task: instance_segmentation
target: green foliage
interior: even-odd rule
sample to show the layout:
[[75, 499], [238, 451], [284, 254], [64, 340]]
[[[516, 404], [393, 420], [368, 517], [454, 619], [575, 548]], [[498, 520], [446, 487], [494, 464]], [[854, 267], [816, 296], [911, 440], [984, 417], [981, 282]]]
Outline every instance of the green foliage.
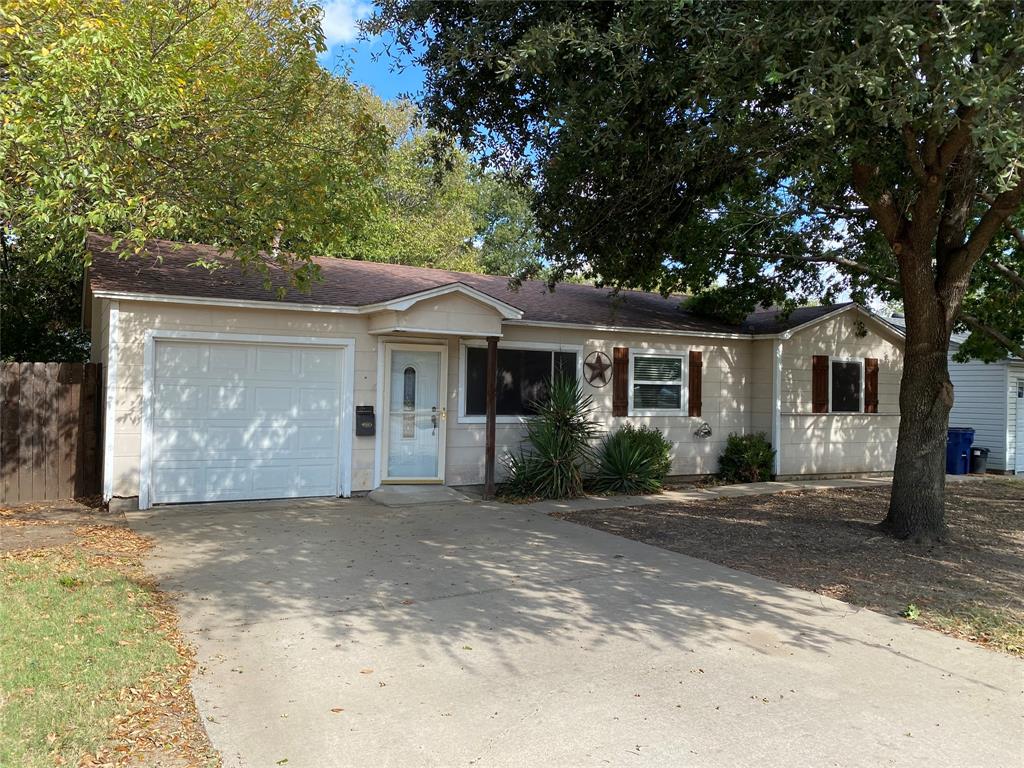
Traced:
[[[1024, 122], [1024, 18], [1018, 6], [995, 0], [958, 3], [652, 2], [562, 3], [438, 3], [425, 0], [382, 0], [370, 28], [391, 31], [426, 70], [424, 106], [431, 123], [501, 167], [512, 167], [536, 181], [535, 207], [546, 256], [557, 274], [588, 274], [606, 284], [696, 295], [724, 283], [730, 287], [694, 308], [735, 318], [757, 305], [819, 297], [829, 301], [847, 290], [856, 298], [904, 299], [901, 264], [929, 277], [912, 281], [925, 296], [905, 304], [909, 326], [949, 333], [930, 308], [948, 301], [954, 318], [960, 293], [952, 285], [968, 282], [966, 312], [979, 322], [965, 352], [991, 358], [1024, 345], [1024, 281], [1008, 279], [995, 263], [1024, 276], [1024, 243], [1004, 228], [993, 238], [1003, 216], [1024, 227]], [[1003, 332], [1004, 340], [978, 329], [983, 326]]]
[[592, 442], [599, 436], [600, 428], [592, 418], [593, 404], [592, 396], [584, 395], [581, 385], [573, 378], [556, 376], [550, 384], [546, 396], [532, 402], [537, 414], [526, 421], [526, 446], [505, 458], [507, 478], [501, 489], [502, 496], [510, 498], [559, 498], [576, 497], [583, 494], [585, 471], [593, 459]]
[[485, 173], [449, 136], [424, 127], [414, 106], [404, 102], [387, 103], [368, 95], [375, 113], [386, 128], [391, 143], [379, 183], [382, 193], [381, 204], [348, 255], [367, 260], [520, 277], [533, 275], [540, 268], [539, 239], [530, 203], [530, 192], [523, 183], [492, 173]]
[[638, 427], [628, 423], [606, 438], [599, 453], [593, 483], [594, 490], [605, 492], [633, 494], [653, 493], [660, 490], [671, 466], [671, 444], [659, 430], [642, 425]]
[[27, 362], [86, 362], [89, 357], [89, 336], [82, 328], [82, 265], [77, 254], [60, 254], [49, 261], [37, 261], [22, 248], [9, 247], [0, 232], [0, 359]]
[[80, 251], [85, 231], [94, 230], [122, 236], [128, 253], [146, 237], [159, 236], [215, 243], [255, 270], [273, 262], [290, 270], [295, 286], [305, 286], [316, 276], [309, 255], [347, 251], [379, 202], [375, 180], [387, 148], [386, 135], [354, 85], [321, 69], [315, 57], [323, 47], [319, 8], [305, 0], [257, 0], [169, 3], [158, 0], [10, 0], [0, 10], [0, 116], [0, 222], [16, 247], [40, 260]]
[[915, 603], [911, 603], [899, 614], [911, 621], [917, 620], [921, 614], [920, 608]]
[[533, 193], [523, 180], [484, 172], [478, 169], [474, 175], [477, 192], [477, 228], [476, 237], [479, 267], [485, 273], [512, 277], [516, 281], [536, 277], [543, 269], [541, 236], [531, 207]]
[[719, 460], [719, 474], [726, 481], [739, 483], [767, 481], [771, 479], [775, 453], [764, 433], [748, 434], [744, 435], [733, 433], [728, 436], [726, 446]]

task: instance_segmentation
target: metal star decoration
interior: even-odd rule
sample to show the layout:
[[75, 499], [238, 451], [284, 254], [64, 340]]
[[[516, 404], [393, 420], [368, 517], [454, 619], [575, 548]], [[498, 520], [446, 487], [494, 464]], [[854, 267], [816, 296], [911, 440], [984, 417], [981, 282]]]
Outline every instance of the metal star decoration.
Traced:
[[612, 367], [611, 362], [607, 355], [599, 351], [594, 351], [584, 360], [585, 377], [589, 385], [596, 387], [604, 387], [608, 382], [608, 372]]

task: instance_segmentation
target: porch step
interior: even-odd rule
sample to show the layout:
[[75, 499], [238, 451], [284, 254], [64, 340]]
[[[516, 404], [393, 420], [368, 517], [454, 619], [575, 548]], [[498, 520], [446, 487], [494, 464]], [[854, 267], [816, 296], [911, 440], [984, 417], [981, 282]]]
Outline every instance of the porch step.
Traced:
[[463, 503], [472, 501], [469, 497], [449, 487], [441, 485], [384, 485], [374, 490], [368, 494], [368, 498], [376, 503], [389, 507], [401, 507], [431, 504]]

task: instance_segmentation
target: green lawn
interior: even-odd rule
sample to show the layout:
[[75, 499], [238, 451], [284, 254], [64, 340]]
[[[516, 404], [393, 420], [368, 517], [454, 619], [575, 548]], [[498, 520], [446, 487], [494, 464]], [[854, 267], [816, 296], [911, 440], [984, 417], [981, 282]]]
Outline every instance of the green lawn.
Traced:
[[89, 563], [83, 555], [71, 556], [53, 552], [28, 558], [0, 558], [0, 766], [28, 768], [58, 764], [77, 765], [81, 755], [94, 752], [108, 739], [112, 719], [128, 705], [119, 702], [118, 692], [158, 676], [181, 661], [174, 644], [157, 628], [154, 614], [148, 609], [155, 597], [144, 587], [114, 568]]

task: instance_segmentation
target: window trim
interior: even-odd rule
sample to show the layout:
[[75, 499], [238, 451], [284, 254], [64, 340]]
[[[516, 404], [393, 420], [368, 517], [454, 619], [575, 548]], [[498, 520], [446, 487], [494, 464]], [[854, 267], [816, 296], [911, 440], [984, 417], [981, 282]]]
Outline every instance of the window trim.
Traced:
[[[689, 416], [687, 407], [689, 396], [688, 385], [689, 347], [679, 350], [630, 348], [629, 360], [628, 391], [628, 413], [630, 417], [654, 416], [683, 416], [687, 418], [700, 418]], [[637, 409], [634, 405], [634, 369], [634, 361], [636, 357], [653, 357], [677, 359], [680, 361], [680, 408], [666, 409]], [[656, 382], [642, 379], [639, 383], [675, 383], [673, 382]]]
[[[856, 414], [864, 415], [865, 395], [866, 384], [865, 377], [865, 366], [863, 358], [850, 358], [834, 356], [829, 355], [828, 378], [828, 384], [829, 414], [845, 415]], [[859, 365], [860, 373], [859, 402], [859, 409], [856, 411], [835, 411], [833, 408], [832, 396], [833, 398], [833, 384], [832, 380], [833, 368], [833, 362], [842, 363], [855, 363]]]
[[[481, 340], [460, 341], [458, 381], [458, 407], [457, 424], [486, 424], [486, 415], [466, 415], [466, 386], [468, 362], [467, 351], [469, 347], [486, 349], [487, 343]], [[529, 351], [571, 352], [576, 354], [576, 381], [583, 381], [583, 345], [538, 342], [498, 341], [498, 349]], [[530, 415], [495, 415], [496, 424], [522, 424], [535, 417]], [[552, 353], [552, 365], [555, 358]]]

